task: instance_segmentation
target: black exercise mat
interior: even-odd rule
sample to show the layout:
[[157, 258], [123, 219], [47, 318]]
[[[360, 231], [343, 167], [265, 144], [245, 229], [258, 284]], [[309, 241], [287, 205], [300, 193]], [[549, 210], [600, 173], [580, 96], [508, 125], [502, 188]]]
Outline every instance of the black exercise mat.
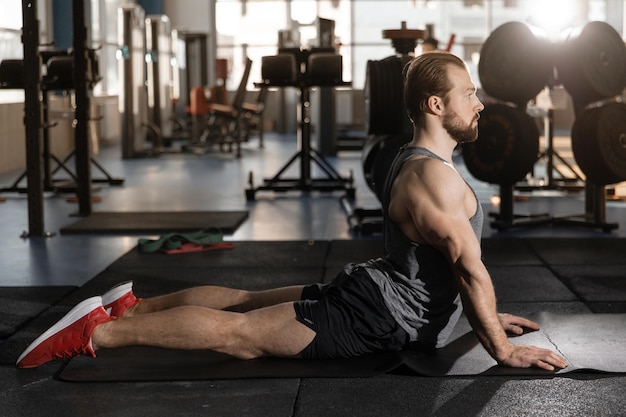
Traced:
[[605, 238], [531, 238], [525, 239], [531, 247], [544, 262], [550, 265], [594, 265], [598, 266], [613, 265], [626, 265], [626, 239], [620, 238], [607, 237]]
[[122, 271], [139, 268], [179, 268], [183, 266], [187, 268], [223, 267], [236, 268], [287, 267], [323, 267], [327, 254], [329, 241], [235, 241], [233, 249], [198, 252], [170, 255], [162, 253], [143, 253], [135, 248], [114, 262], [109, 268]]
[[[209, 379], [233, 379], [283, 377], [364, 377], [393, 372], [426, 376], [506, 375], [537, 376], [550, 376], [556, 373], [535, 369], [516, 369], [498, 366], [482, 347], [473, 333], [466, 319], [461, 318], [448, 344], [434, 355], [415, 352], [385, 353], [346, 359], [312, 361], [291, 359], [264, 358], [247, 361], [208, 351], [179, 351], [141, 347], [135, 347], [100, 351], [97, 358], [79, 357], [73, 359], [63, 367], [58, 376], [61, 380], [76, 382], [163, 381]], [[568, 360], [571, 366], [555, 374], [584, 370], [617, 373], [626, 373], [626, 357], [621, 353], [626, 342], [626, 315], [575, 314], [571, 315], [561, 315], [543, 312], [529, 317], [542, 325], [542, 330], [511, 338], [515, 344], [529, 344], [557, 350]]]
[[6, 337], [12, 334], [25, 324], [57, 302], [77, 287], [71, 286], [38, 286], [36, 287], [0, 287], [0, 338]]
[[493, 266], [526, 265], [526, 266], [537, 265], [541, 265], [542, 261], [533, 250], [526, 239], [494, 238], [482, 239], [481, 245], [483, 261], [486, 265]]
[[180, 351], [146, 347], [129, 347], [98, 352], [98, 358], [78, 357], [73, 359], [57, 374], [60, 380], [72, 382], [106, 382], [131, 381], [135, 382], [158, 381], [226, 379], [323, 377], [370, 377], [388, 372], [401, 365], [401, 358], [396, 354], [374, 354], [340, 360], [313, 360], [309, 361], [296, 359], [264, 358], [251, 360], [239, 360], [226, 355], [206, 350]]
[[349, 263], [354, 263], [363, 262], [373, 258], [378, 258], [384, 256], [384, 247], [382, 239], [362, 239], [358, 240], [334, 240], [330, 242], [328, 253], [325, 264], [329, 269], [339, 271], [345, 265]]
[[188, 232], [215, 228], [226, 234], [232, 234], [248, 217], [248, 211], [182, 211], [178, 212], [97, 212], [89, 215], [68, 226], [59, 229], [62, 234], [94, 234], [98, 233], [115, 234], [148, 234], [152, 235], [169, 233]]
[[[531, 246], [528, 239], [514, 238], [486, 238], [481, 241], [483, 262], [490, 266], [527, 266], [544, 265], [543, 261]], [[382, 238], [374, 238], [370, 239], [350, 240], [331, 240], [326, 265], [330, 267], [335, 266], [339, 267], [352, 262], [359, 262], [382, 256], [384, 251]], [[549, 238], [546, 243], [541, 239], [534, 239], [539, 247], [549, 252], [549, 248], [554, 246], [559, 254], [564, 254], [571, 262], [576, 260], [576, 256], [572, 257], [572, 250], [578, 250], [582, 245], [559, 239], [551, 244]], [[587, 245], [583, 245], [583, 250], [588, 251]], [[593, 242], [590, 247], [598, 247]], [[622, 241], [617, 245], [623, 245]]]
[[574, 294], [587, 304], [592, 311], [596, 313], [626, 313], [626, 266], [622, 265], [613, 265], [609, 264], [601, 267], [594, 265], [557, 266], [552, 269]]
[[[510, 338], [511, 342], [518, 345], [533, 345], [557, 351], [568, 360], [569, 367], [555, 372], [559, 374], [583, 370], [612, 373], [626, 373], [626, 357], [623, 353], [626, 342], [626, 314], [558, 314], [542, 312], [527, 317], [541, 324], [541, 330]], [[461, 319], [456, 327], [447, 345], [438, 351], [435, 356], [414, 352], [402, 352], [404, 366], [419, 375], [438, 376], [501, 375], [526, 375], [531, 376], [554, 375], [555, 373], [538, 369], [518, 369], [499, 366], [487, 353], [478, 341], [466, 319]]]
[[494, 266], [489, 268], [497, 299], [499, 303], [520, 302], [548, 302], [576, 301], [579, 299], [554, 274], [549, 268], [542, 266]]
[[606, 265], [602, 267], [585, 265], [577, 265], [575, 266], [558, 266], [553, 268], [555, 272], [572, 290], [572, 291], [584, 301], [626, 301], [626, 268], [622, 265]]

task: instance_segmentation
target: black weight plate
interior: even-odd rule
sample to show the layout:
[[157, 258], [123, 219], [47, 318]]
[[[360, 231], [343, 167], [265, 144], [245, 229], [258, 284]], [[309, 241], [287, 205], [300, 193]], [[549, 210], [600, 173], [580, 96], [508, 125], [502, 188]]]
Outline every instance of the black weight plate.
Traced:
[[553, 67], [551, 46], [545, 38], [525, 24], [520, 22], [507, 22], [494, 30], [485, 41], [482, 47], [478, 66], [479, 78], [483, 89], [490, 95], [501, 100], [516, 103], [525, 103], [536, 96], [545, 86], [552, 75]]
[[500, 104], [494, 104], [485, 107], [479, 121], [479, 136], [476, 142], [462, 144], [462, 153], [465, 164], [472, 175], [479, 180], [495, 184], [513, 184], [523, 179], [532, 168], [538, 157], [539, 145], [539, 133], [536, 125], [532, 118], [523, 111], [511, 106]]
[[571, 95], [579, 102], [587, 103], [613, 97], [620, 94], [626, 86], [626, 47], [619, 33], [611, 26], [604, 22], [590, 22], [583, 26], [573, 29], [566, 38], [560, 51], [557, 62], [558, 76], [559, 80]]
[[626, 180], [626, 103], [609, 103], [602, 106], [585, 110], [576, 119], [571, 131], [572, 149], [575, 160], [589, 181], [597, 185], [605, 185], [620, 182]]
[[375, 194], [382, 203], [385, 181], [392, 163], [400, 148], [405, 144], [411, 141], [412, 136], [407, 134], [396, 134], [394, 135], [385, 135], [371, 136], [365, 144], [363, 148], [362, 160], [364, 176], [368, 186]]
[[366, 83], [364, 91], [365, 101], [365, 115], [368, 135], [382, 135], [406, 132], [412, 132], [412, 126], [406, 114], [403, 98], [403, 84], [402, 69], [406, 59], [394, 56], [377, 61], [368, 61], [366, 72]]

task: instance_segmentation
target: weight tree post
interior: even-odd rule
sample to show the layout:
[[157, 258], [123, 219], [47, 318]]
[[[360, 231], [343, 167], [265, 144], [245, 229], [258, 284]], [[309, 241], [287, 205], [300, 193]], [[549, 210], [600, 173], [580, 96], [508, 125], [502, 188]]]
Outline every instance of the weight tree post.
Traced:
[[86, 216], [92, 213], [91, 198], [91, 177], [90, 166], [91, 158], [88, 131], [90, 107], [87, 84], [87, 29], [85, 23], [85, 0], [73, 0], [73, 38], [74, 60], [73, 78], [74, 80], [76, 105], [74, 123], [75, 149], [76, 147], [75, 158], [77, 179], [78, 215]]
[[23, 77], [24, 81], [25, 111], [24, 119], [26, 146], [28, 212], [29, 231], [24, 233], [23, 237], [35, 236], [40, 237], [49, 237], [44, 228], [43, 191], [42, 172], [43, 168], [42, 153], [42, 114], [39, 96], [41, 79], [41, 61], [39, 53], [39, 24], [37, 18], [37, 0], [22, 0], [22, 6], [23, 22], [22, 35], [24, 62], [24, 70]]

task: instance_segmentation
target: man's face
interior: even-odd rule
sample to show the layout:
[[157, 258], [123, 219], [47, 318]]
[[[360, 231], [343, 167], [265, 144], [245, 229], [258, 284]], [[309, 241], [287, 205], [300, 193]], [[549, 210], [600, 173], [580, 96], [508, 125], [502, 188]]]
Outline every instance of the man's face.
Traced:
[[478, 120], [479, 116], [476, 112], [476, 116], [468, 123], [463, 120], [456, 112], [448, 107], [446, 107], [442, 119], [442, 125], [451, 137], [459, 143], [472, 142], [477, 140], [478, 136]]
[[475, 141], [478, 137], [478, 125], [479, 113], [484, 107], [476, 95], [476, 88], [466, 70], [455, 66], [448, 67], [448, 75], [451, 85], [451, 89], [447, 95], [446, 100], [446, 105], [442, 117], [442, 125], [451, 137], [459, 143]]

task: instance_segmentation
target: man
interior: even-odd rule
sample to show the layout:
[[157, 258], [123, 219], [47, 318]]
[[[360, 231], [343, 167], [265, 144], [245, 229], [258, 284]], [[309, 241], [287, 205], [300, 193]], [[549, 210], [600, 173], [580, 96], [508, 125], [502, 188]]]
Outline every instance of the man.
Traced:
[[481, 260], [480, 241], [482, 211], [474, 193], [452, 165], [452, 152], [459, 142], [476, 141], [479, 113], [483, 108], [463, 61], [449, 53], [431, 52], [414, 59], [405, 71], [405, 103], [414, 127], [414, 139], [401, 149], [390, 170], [383, 203], [385, 211], [385, 257], [360, 264], [348, 264], [329, 285], [298, 286], [255, 292], [216, 287], [198, 287], [167, 295], [141, 300], [134, 296], [131, 283], [122, 284], [102, 296], [86, 299], [28, 347], [18, 360], [18, 367], [35, 367], [52, 359], [87, 354], [94, 356], [98, 349], [135, 345], [146, 345], [177, 349], [211, 349], [245, 359], [266, 356], [308, 358], [337, 358], [378, 351], [399, 350], [416, 346], [431, 349], [443, 346], [461, 313], [461, 304], [480, 342], [499, 364], [515, 367], [535, 367], [551, 370], [568, 366], [565, 360], [550, 350], [529, 346], [515, 346], [508, 341], [506, 331], [519, 334], [526, 328], [538, 330], [537, 324], [523, 318], [497, 313], [494, 291], [489, 275]]

